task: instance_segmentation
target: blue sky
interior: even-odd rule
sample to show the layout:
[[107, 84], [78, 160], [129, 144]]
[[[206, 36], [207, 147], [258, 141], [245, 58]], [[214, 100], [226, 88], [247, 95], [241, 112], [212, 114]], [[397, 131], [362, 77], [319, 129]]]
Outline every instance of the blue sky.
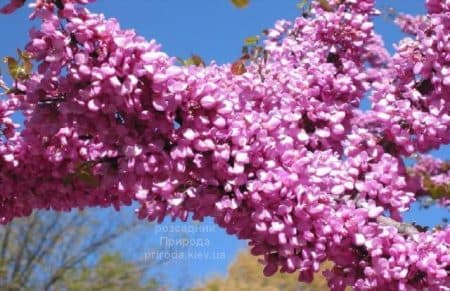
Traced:
[[[91, 10], [102, 12], [107, 16], [117, 18], [123, 28], [133, 28], [140, 34], [149, 39], [154, 38], [162, 45], [164, 51], [173, 56], [187, 58], [192, 54], [198, 54], [207, 62], [215, 60], [220, 64], [238, 59], [244, 38], [260, 33], [264, 28], [270, 28], [276, 20], [282, 18], [292, 20], [300, 14], [296, 6], [297, 0], [253, 0], [247, 9], [235, 9], [228, 0], [100, 0], [91, 6]], [[246, 243], [229, 236], [216, 227], [211, 226], [211, 232], [191, 234], [182, 231], [168, 232], [147, 225], [118, 242], [115, 246], [121, 250], [131, 259], [142, 259], [145, 252], [161, 244], [162, 237], [175, 239], [185, 236], [202, 240], [209, 240], [209, 247], [193, 248], [195, 252], [208, 253], [210, 257], [206, 259], [175, 260], [163, 265], [155, 272], [171, 283], [173, 287], [184, 287], [214, 273], [224, 273], [238, 250], [245, 248]], [[1, 37], [0, 56], [15, 55], [16, 48], [22, 48], [26, 42], [26, 36], [31, 24], [26, 21], [29, 9], [22, 9], [10, 16], [0, 16]], [[440, 222], [441, 218], [449, 214], [444, 209], [435, 208], [431, 211], [421, 211], [416, 206], [405, 215], [406, 219], [428, 225], [433, 225]], [[423, 0], [378, 1], [378, 7], [383, 10], [393, 7], [396, 11], [416, 14], [424, 11]], [[390, 21], [379, 17], [376, 21], [376, 28], [384, 37], [386, 45], [392, 53], [392, 44], [403, 37], [397, 27]], [[443, 158], [448, 158], [450, 151], [448, 146], [434, 154]], [[129, 209], [123, 215], [133, 216], [133, 209]], [[100, 217], [106, 210], [95, 210]], [[218, 258], [220, 253], [226, 254], [223, 259]], [[163, 225], [171, 225], [168, 221]], [[2, 4], [7, 0], [0, 0]]]

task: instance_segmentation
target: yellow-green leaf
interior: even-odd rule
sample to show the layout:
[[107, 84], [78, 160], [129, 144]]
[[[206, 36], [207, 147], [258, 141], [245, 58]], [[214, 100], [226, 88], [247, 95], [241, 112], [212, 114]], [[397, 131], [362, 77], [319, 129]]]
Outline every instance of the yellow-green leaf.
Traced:
[[31, 55], [27, 52], [21, 52], [18, 48], [18, 54], [23, 63], [23, 70], [25, 75], [30, 75], [32, 70]]
[[31, 56], [29, 53], [20, 51], [21, 50], [17, 50], [18, 52], [18, 59], [16, 60], [15, 58], [11, 57], [6, 57], [2, 60], [7, 64], [9, 75], [15, 80], [24, 80], [28, 78], [31, 73], [32, 69]]
[[12, 57], [4, 57], [3, 61], [7, 64], [9, 75], [15, 80], [17, 80], [20, 73], [20, 67], [17, 61], [17, 60]]
[[258, 42], [260, 38], [257, 34], [256, 36], [251, 36], [246, 38], [244, 42], [245, 45], [248, 46], [256, 45]]
[[248, 0], [231, 0], [231, 1], [234, 5], [235, 6], [239, 8], [243, 8], [247, 7], [250, 1]]

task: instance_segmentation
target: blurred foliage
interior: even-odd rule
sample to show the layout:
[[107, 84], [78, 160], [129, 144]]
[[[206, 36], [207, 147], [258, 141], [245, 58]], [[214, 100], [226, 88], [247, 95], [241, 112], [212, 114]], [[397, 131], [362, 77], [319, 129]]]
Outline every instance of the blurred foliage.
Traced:
[[[306, 291], [320, 291], [329, 289], [325, 279], [320, 273], [322, 272], [317, 273], [312, 283], [308, 284], [298, 282], [298, 272], [290, 274], [286, 273], [276, 273], [274, 276], [268, 277], [263, 276], [263, 265], [258, 261], [257, 257], [251, 255], [248, 251], [239, 253], [237, 258], [230, 266], [226, 277], [215, 276], [209, 279], [198, 287], [191, 289], [191, 291], [226, 291], [230, 290], [249, 291], [295, 291], [299, 290]], [[330, 269], [332, 264], [327, 262], [322, 265], [321, 270]]]
[[[101, 213], [90, 211], [57, 212], [53, 211], [36, 211], [28, 217], [18, 218], [6, 225], [0, 227], [0, 290], [12, 291], [33, 290], [65, 290], [69, 291], [88, 290], [163, 290], [153, 278], [149, 278], [146, 274], [157, 262], [153, 261], [132, 262], [124, 260], [119, 254], [113, 252], [111, 247], [117, 239], [122, 238], [131, 232], [137, 230], [138, 225], [142, 225], [135, 217], [129, 219], [111, 211], [115, 219], [108, 218], [109, 213]], [[136, 251], [139, 246], [135, 245]]]
[[69, 291], [81, 291], [90, 290], [94, 291], [107, 290], [111, 291], [132, 290], [136, 291], [163, 290], [155, 279], [150, 278], [144, 282], [142, 282], [145, 270], [139, 265], [125, 261], [119, 253], [114, 253], [112, 254], [105, 254], [100, 258], [95, 266], [91, 267], [85, 267], [76, 270], [72, 270], [66, 274], [59, 285], [63, 285], [63, 288]]

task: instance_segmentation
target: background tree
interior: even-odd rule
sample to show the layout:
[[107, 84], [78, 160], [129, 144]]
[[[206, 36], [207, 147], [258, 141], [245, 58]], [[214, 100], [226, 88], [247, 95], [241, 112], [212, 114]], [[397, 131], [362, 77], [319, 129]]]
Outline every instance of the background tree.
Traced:
[[58, 285], [70, 291], [98, 290], [109, 290], [113, 291], [130, 290], [142, 291], [153, 290], [166, 290], [155, 278], [149, 278], [144, 274], [148, 269], [148, 265], [144, 264], [142, 265], [125, 261], [120, 253], [103, 254], [94, 267], [83, 267], [80, 269], [72, 269], [67, 272], [64, 277]]
[[[319, 275], [315, 277], [313, 281], [309, 284], [302, 283], [298, 282], [298, 274], [293, 273], [278, 273], [271, 277], [267, 277], [262, 274], [263, 267], [256, 257], [252, 256], [248, 251], [243, 251], [238, 254], [235, 260], [230, 266], [226, 277], [215, 276], [207, 280], [198, 287], [192, 289], [191, 291], [215, 291], [238, 290], [249, 291], [253, 290], [268, 291], [319, 291], [328, 289], [327, 282], [324, 277]], [[324, 270], [333, 264], [325, 262], [320, 270]]]
[[145, 275], [148, 270], [155, 265], [156, 261], [144, 260], [136, 262], [127, 261], [119, 254], [113, 251], [113, 242], [138, 229], [137, 220], [111, 220], [110, 213], [101, 213], [90, 211], [74, 211], [69, 213], [41, 211], [34, 212], [30, 217], [18, 219], [4, 227], [0, 228], [0, 290], [121, 290], [121, 287], [128, 286], [133, 290], [156, 290], [160, 285], [156, 280]]

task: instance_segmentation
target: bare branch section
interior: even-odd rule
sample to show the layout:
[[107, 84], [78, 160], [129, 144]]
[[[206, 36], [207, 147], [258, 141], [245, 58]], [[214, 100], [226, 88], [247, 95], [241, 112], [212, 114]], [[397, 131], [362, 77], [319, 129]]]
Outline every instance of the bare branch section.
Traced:
[[[388, 217], [380, 215], [377, 219], [376, 219], [379, 224], [385, 226], [390, 226], [396, 228], [399, 233], [410, 236], [420, 233], [420, 232], [419, 228], [414, 225], [413, 224], [400, 222]], [[365, 207], [359, 197], [355, 198], [357, 207], [361, 208], [365, 208]]]
[[405, 234], [409, 236], [420, 233], [420, 232], [414, 225], [406, 223], [402, 223], [395, 220], [391, 218], [389, 218], [385, 216], [380, 216], [377, 218], [377, 222], [385, 226], [390, 226], [395, 227], [398, 231], [400, 233]]

